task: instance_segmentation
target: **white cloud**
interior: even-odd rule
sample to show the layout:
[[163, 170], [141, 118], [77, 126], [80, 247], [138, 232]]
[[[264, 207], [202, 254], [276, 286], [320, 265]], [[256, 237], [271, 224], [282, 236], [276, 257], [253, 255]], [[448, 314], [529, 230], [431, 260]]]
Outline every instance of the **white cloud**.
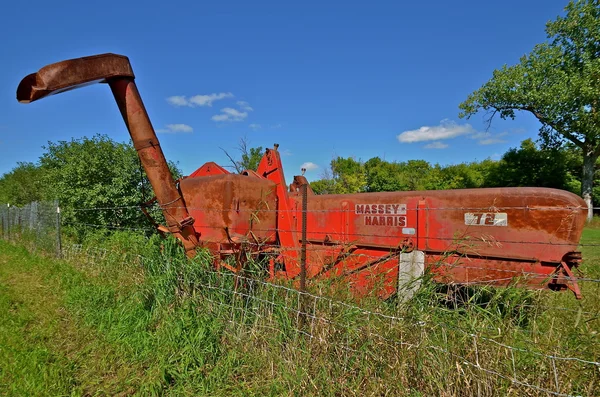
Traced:
[[212, 103], [215, 101], [233, 97], [233, 93], [227, 92], [229, 93], [221, 93], [215, 94], [215, 93], [207, 95], [196, 95], [190, 98], [189, 102], [197, 106], [212, 106]]
[[306, 162], [302, 164], [300, 168], [302, 169], [306, 169], [308, 171], [312, 171], [317, 169], [320, 167], [316, 164], [311, 162]]
[[478, 133], [471, 135], [470, 138], [477, 140], [479, 145], [488, 145], [508, 142], [505, 140], [500, 138], [504, 136], [508, 135], [508, 132], [504, 132], [496, 134], [493, 134], [489, 132], [478, 132]]
[[253, 111], [254, 109], [250, 106], [248, 102], [244, 101], [237, 101], [237, 104], [240, 108], [241, 109], [245, 111]]
[[483, 139], [478, 141], [478, 144], [481, 145], [488, 145], [500, 143], [506, 143], [507, 141], [502, 139], [494, 138], [489, 138], [487, 139]]
[[188, 106], [188, 102], [185, 96], [172, 96], [167, 98], [167, 102], [174, 106]]
[[491, 133], [487, 132], [477, 132], [477, 133], [470, 135], [471, 140], [472, 139], [479, 140], [485, 139], [491, 136]]
[[197, 95], [188, 98], [184, 96], [172, 96], [167, 98], [167, 102], [174, 106], [202, 107], [206, 106], [211, 107], [215, 101], [233, 97], [234, 95], [230, 92], [225, 93], [217, 93]]
[[273, 124], [275, 125], [271, 125], [270, 128], [274, 129], [278, 129], [282, 127], [282, 124]]
[[470, 124], [460, 125], [451, 120], [443, 119], [438, 126], [423, 126], [416, 130], [408, 130], [403, 132], [396, 137], [401, 143], [411, 143], [425, 141], [432, 141], [455, 138], [455, 137], [463, 135], [472, 134], [476, 132]]
[[229, 116], [225, 114], [220, 114], [216, 115], [213, 115], [211, 119], [216, 122], [225, 121], [229, 120]]
[[193, 132], [193, 128], [191, 126], [184, 124], [178, 123], [180, 124], [168, 124], [165, 129], [159, 129], [155, 132], [160, 133], [189, 133]]
[[262, 128], [263, 127], [259, 124], [256, 124], [254, 123], [249, 125], [249, 128], [255, 131], [256, 131]]
[[236, 109], [228, 107], [221, 109], [221, 114], [214, 115], [212, 118], [213, 121], [221, 122], [222, 121], [243, 121], [248, 116], [248, 112], [243, 112]]
[[461, 136], [467, 136], [472, 139], [477, 141], [479, 145], [488, 145], [507, 142], [500, 137], [508, 135], [508, 132], [493, 134], [489, 132], [481, 132], [476, 130], [469, 124], [458, 124], [452, 120], [444, 119], [436, 126], [423, 126], [418, 129], [405, 131], [397, 136], [398, 141], [405, 143], [411, 143], [427, 141], [435, 141], [426, 145], [425, 148], [430, 149], [442, 149], [449, 146], [441, 142], [441, 140], [451, 139]]
[[439, 141], [434, 141], [436, 142], [433, 142], [424, 146], [424, 148], [429, 149], [443, 149], [448, 147], [449, 145]]

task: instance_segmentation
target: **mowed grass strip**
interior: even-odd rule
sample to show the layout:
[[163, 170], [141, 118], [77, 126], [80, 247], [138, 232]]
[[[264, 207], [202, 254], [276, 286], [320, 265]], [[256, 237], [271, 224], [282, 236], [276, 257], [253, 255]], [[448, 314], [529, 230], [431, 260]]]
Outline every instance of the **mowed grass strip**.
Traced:
[[269, 364], [255, 351], [244, 351], [229, 342], [224, 332], [225, 321], [212, 313], [203, 313], [188, 299], [178, 302], [178, 292], [172, 288], [175, 274], [163, 268], [157, 269], [157, 273], [144, 276], [137, 264], [131, 264], [116, 258], [100, 263], [87, 263], [85, 258], [63, 261], [31, 254], [25, 248], [0, 240], [0, 396], [17, 396], [174, 395], [271, 395], [276, 396], [290, 394], [288, 380], [263, 376]]
[[22, 247], [14, 246], [0, 240], [0, 395], [17, 396], [113, 395], [123, 391], [133, 390], [135, 385], [127, 383], [126, 379], [136, 379], [131, 374], [135, 369], [129, 364], [123, 365], [120, 358], [111, 346], [104, 342], [102, 337], [88, 327], [82, 325], [64, 308], [67, 290], [82, 282], [81, 275], [67, 264], [30, 254]]

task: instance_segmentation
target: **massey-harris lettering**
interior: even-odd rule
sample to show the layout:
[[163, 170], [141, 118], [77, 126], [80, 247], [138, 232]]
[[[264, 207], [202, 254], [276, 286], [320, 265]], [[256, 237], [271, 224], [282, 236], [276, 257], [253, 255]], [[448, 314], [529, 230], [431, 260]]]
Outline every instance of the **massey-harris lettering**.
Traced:
[[365, 225], [370, 226], [387, 226], [402, 227], [406, 226], [406, 216], [365, 216]]
[[406, 204], [355, 204], [355, 213], [358, 215], [374, 214], [397, 215], [406, 215]]
[[395, 203], [397, 204], [355, 204], [355, 215], [364, 215], [364, 224], [367, 226], [378, 226], [405, 227], [407, 224], [406, 215], [406, 204]]

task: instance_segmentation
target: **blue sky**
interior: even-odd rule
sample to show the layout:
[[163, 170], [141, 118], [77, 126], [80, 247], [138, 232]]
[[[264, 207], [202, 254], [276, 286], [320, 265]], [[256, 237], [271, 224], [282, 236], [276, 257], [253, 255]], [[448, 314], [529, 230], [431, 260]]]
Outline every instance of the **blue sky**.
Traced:
[[15, 90], [21, 78], [45, 65], [60, 60], [106, 52], [120, 53], [130, 58], [141, 93], [167, 158], [177, 162], [186, 175], [210, 160], [227, 166], [228, 162], [220, 147], [235, 155], [240, 138], [245, 137], [251, 146], [269, 147], [279, 142], [288, 181], [307, 162], [310, 180], [319, 178], [333, 157], [340, 156], [367, 160], [375, 155], [393, 162], [422, 158], [432, 163], [449, 164], [495, 158], [524, 139], [537, 136], [538, 123], [525, 113], [513, 121], [496, 120], [488, 132], [481, 114], [467, 120], [458, 120], [458, 104], [490, 78], [494, 69], [515, 63], [537, 43], [545, 40], [544, 24], [562, 13], [567, 0], [443, 1], [412, 2], [396, 1], [181, 1], [175, 2], [133, 1], [6, 1], [0, 14], [2, 61], [0, 65], [0, 173], [8, 172], [19, 161], [37, 161], [48, 141], [68, 140], [100, 133], [122, 142], [129, 137], [108, 87], [97, 85], [55, 96], [29, 105], [17, 104]]

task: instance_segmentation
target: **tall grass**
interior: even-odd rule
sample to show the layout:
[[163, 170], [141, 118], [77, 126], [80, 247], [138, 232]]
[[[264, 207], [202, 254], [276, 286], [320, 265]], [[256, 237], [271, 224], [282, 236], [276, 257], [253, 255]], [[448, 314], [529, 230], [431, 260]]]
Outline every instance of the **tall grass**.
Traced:
[[[101, 361], [109, 368], [124, 366], [132, 370], [116, 372], [117, 381], [100, 370], [97, 377], [87, 372], [71, 372], [80, 393], [98, 394], [181, 395], [364, 395], [449, 396], [546, 395], [551, 394], [600, 395], [600, 373], [597, 366], [570, 358], [600, 362], [598, 283], [583, 283], [584, 300], [578, 303], [570, 293], [486, 288], [458, 289], [437, 285], [426, 276], [415, 296], [407, 302], [367, 298], [359, 301], [342, 296], [328, 297], [321, 294], [329, 286], [312, 283], [305, 295], [284, 284], [271, 284], [251, 277], [213, 270], [206, 251], [189, 261], [174, 240], [161, 241], [129, 233], [116, 233], [109, 236], [91, 236], [83, 245], [68, 249], [65, 261], [26, 259], [47, 272], [46, 282], [56, 281], [66, 308], [80, 328], [93, 331], [97, 341], [86, 347], [92, 351], [110, 346], [111, 356]], [[584, 247], [585, 271], [594, 274], [600, 257], [598, 247]], [[596, 241], [597, 229], [586, 230], [583, 241]]]

